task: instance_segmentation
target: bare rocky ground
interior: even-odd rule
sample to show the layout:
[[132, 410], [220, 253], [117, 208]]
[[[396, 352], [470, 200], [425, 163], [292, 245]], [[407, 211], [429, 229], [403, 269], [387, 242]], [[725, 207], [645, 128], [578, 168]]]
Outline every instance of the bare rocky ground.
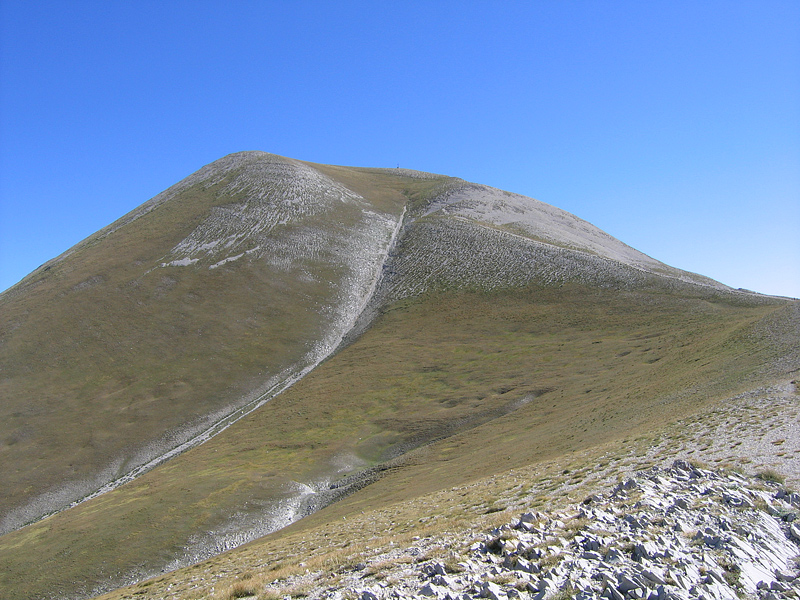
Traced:
[[[300, 584], [308, 598], [379, 600], [387, 598], [429, 598], [459, 600], [486, 598], [491, 600], [564, 598], [621, 600], [626, 599], [720, 599], [747, 596], [767, 599], [794, 598], [800, 594], [800, 529], [795, 522], [800, 504], [800, 495], [789, 492], [778, 483], [749, 479], [736, 473], [725, 473], [697, 468], [685, 461], [675, 461], [669, 469], [652, 468], [622, 482], [604, 494], [593, 494], [580, 503], [552, 512], [528, 512], [484, 534], [464, 551], [451, 550], [469, 544], [468, 536], [445, 541], [450, 550], [445, 558], [425, 559], [433, 546], [441, 546], [442, 540], [426, 537], [410, 547], [389, 550], [353, 567], [352, 571], [333, 586], [320, 585], [315, 575], [298, 577], [290, 583], [296, 596]], [[284, 581], [266, 585], [263, 592], [277, 596], [286, 592]], [[248, 593], [245, 581], [227, 594]]]
[[675, 423], [647, 453], [652, 457], [667, 455], [705, 463], [711, 466], [756, 473], [773, 470], [781, 474], [788, 486], [800, 490], [800, 399], [795, 381], [757, 389], [727, 400], [708, 413]]

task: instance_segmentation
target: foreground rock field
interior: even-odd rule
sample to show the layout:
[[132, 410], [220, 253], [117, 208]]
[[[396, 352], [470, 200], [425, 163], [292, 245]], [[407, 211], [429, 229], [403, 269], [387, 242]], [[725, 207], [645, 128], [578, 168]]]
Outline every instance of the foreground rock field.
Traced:
[[[461, 600], [486, 597], [490, 600], [564, 598], [621, 600], [625, 599], [714, 599], [757, 597], [771, 600], [800, 597], [800, 495], [788, 491], [778, 482], [699, 468], [685, 461], [675, 461], [670, 469], [651, 468], [621, 482], [606, 493], [589, 496], [583, 502], [556, 512], [526, 512], [475, 541], [466, 538], [445, 540], [446, 556], [442, 558], [442, 539], [423, 538], [408, 547], [389, 550], [351, 567], [331, 586], [328, 573], [309, 573], [262, 585], [242, 581], [226, 592], [228, 597], [302, 595], [311, 598], [378, 600], [389, 598], [426, 598]], [[427, 558], [436, 545], [438, 558]]]

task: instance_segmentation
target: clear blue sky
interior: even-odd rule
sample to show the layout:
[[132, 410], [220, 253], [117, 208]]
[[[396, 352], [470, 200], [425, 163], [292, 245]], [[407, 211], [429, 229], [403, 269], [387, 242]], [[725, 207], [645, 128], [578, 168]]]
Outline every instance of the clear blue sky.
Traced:
[[800, 298], [800, 1], [657, 1], [397, 2], [177, 1], [61, 2], [0, 0], [0, 290], [7, 288], [36, 267], [209, 162], [234, 151], [262, 150], [309, 161], [347, 165], [405, 167], [451, 175], [528, 195], [575, 213], [642, 251], [673, 266], [705, 274], [732, 286]]

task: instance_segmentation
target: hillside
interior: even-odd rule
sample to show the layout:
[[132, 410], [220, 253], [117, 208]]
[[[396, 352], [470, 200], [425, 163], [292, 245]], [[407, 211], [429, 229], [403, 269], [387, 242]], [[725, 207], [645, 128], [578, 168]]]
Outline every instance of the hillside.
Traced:
[[4, 474], [0, 531], [7, 531], [78, 499], [200, 435], [242, 410], [257, 405], [308, 370], [335, 347], [361, 308], [359, 304], [373, 286], [402, 210], [402, 197], [376, 194], [368, 201], [303, 163], [269, 155], [244, 153], [227, 157], [207, 166], [47, 264], [0, 297], [0, 363], [4, 364], [0, 393], [5, 399], [1, 422], [4, 460], [18, 468]]
[[[573, 215], [534, 200], [453, 178], [397, 169], [367, 169], [314, 165], [263, 153], [239, 153], [212, 163], [44, 266], [0, 297], [3, 417], [0, 432], [3, 477], [0, 587], [25, 598], [84, 597], [169, 569], [185, 566], [271, 533], [308, 514], [314, 515], [272, 536], [323, 531], [328, 523], [472, 484], [501, 473], [624, 445], [632, 437], [651, 435], [740, 393], [793, 378], [799, 364], [797, 302], [732, 290], [704, 277], [674, 269], [642, 254]], [[19, 527], [103, 488], [112, 490], [25, 527]], [[270, 550], [264, 561], [282, 561], [279, 550]]]

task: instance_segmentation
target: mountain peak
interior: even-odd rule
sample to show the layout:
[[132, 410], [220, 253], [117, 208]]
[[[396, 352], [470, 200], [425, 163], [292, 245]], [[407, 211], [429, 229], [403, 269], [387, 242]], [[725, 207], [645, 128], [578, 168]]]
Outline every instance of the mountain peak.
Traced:
[[[617, 443], [632, 431], [643, 431], [797, 367], [796, 313], [786, 301], [732, 290], [714, 281], [661, 264], [568, 212], [533, 199], [456, 178], [404, 169], [377, 169], [314, 164], [262, 152], [239, 152], [210, 163], [48, 263], [0, 297], [1, 445], [4, 464], [0, 510], [0, 559], [10, 567], [0, 577], [4, 590], [34, 568], [37, 582], [14, 583], [22, 598], [48, 595], [48, 582], [70, 582], [64, 595], [81, 595], [80, 589], [102, 589], [237, 546], [350, 496], [378, 507], [489, 476], [494, 472], [587, 448]], [[63, 561], [58, 548], [67, 548], [81, 559]], [[98, 525], [88, 534], [87, 519]]]

